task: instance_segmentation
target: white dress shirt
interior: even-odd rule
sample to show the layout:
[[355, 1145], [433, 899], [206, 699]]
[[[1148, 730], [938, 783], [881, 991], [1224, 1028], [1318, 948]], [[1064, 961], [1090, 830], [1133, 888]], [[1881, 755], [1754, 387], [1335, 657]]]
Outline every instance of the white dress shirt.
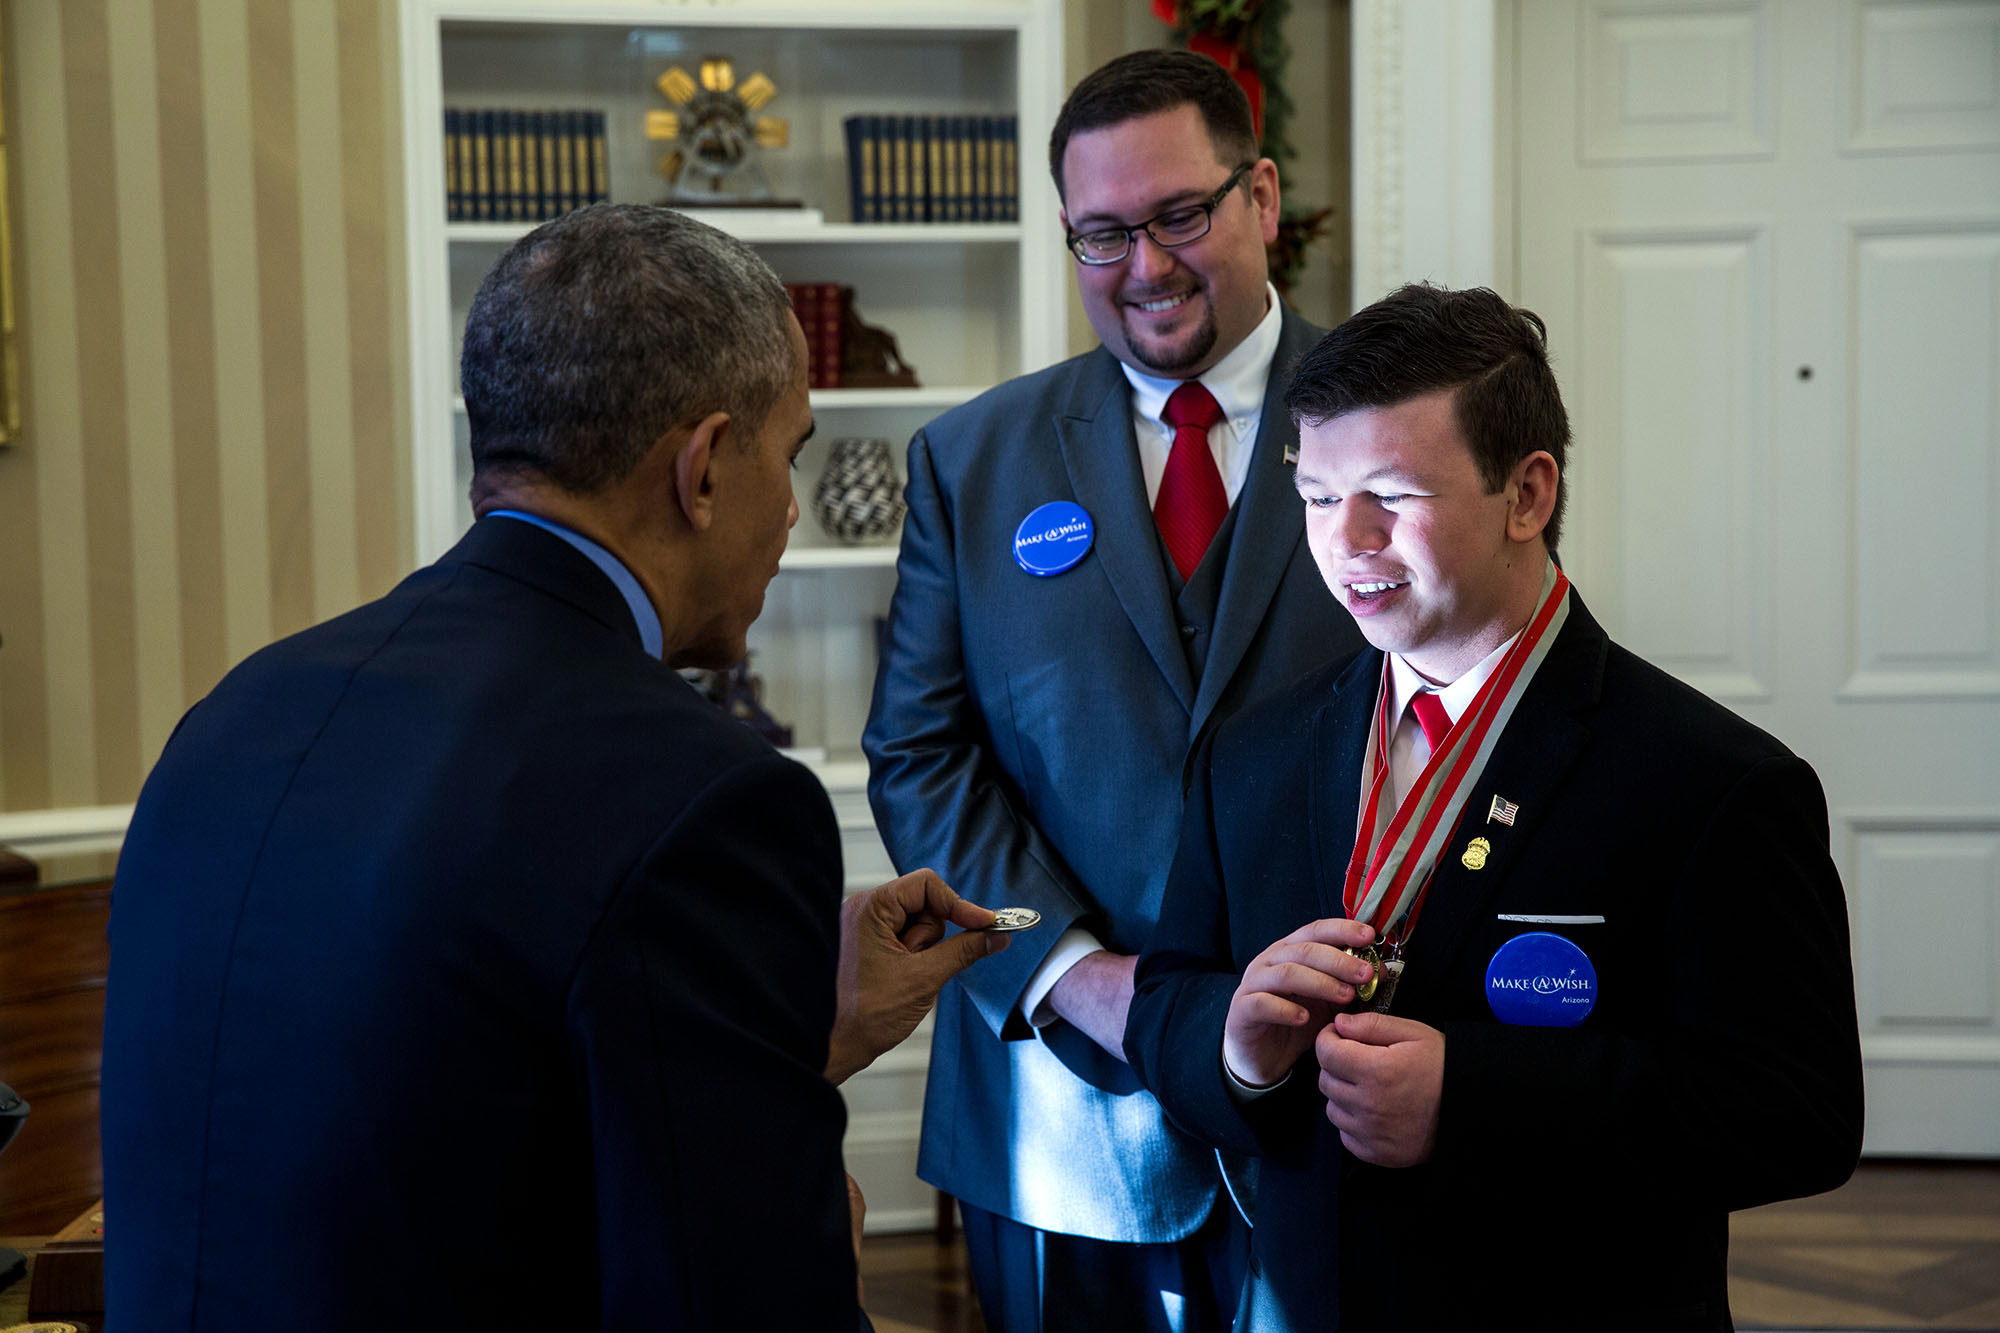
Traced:
[[[1391, 696], [1387, 715], [1398, 722], [1388, 750], [1395, 808], [1400, 806], [1431, 756], [1431, 747], [1410, 705], [1416, 694], [1428, 690], [1435, 692], [1451, 723], [1456, 724], [1521, 634], [1517, 631], [1485, 658], [1450, 684], [1437, 687], [1413, 668], [1398, 654], [1389, 654]], [[1365, 784], [1360, 796], [1364, 806], [1368, 795]]]
[[[1197, 379], [1207, 388], [1223, 412], [1223, 419], [1210, 430], [1210, 446], [1230, 505], [1235, 503], [1245, 480], [1261, 420], [1263, 404], [1282, 329], [1282, 314], [1275, 289], [1267, 282], [1267, 309], [1262, 320], [1240, 344]], [[1175, 433], [1164, 417], [1167, 399], [1184, 381], [1151, 377], [1124, 363], [1120, 364], [1130, 386], [1134, 428], [1149, 507], [1155, 502]]]

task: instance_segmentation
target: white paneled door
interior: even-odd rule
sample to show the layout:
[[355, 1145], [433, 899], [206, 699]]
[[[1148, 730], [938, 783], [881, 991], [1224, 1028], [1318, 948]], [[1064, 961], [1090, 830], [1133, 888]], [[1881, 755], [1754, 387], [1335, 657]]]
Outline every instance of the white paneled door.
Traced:
[[[1868, 1086], [1870, 1152], [2000, 1155], [2000, 4], [1989, 0], [1783, 0], [1688, 3], [1521, 0], [1514, 12], [1516, 299], [1547, 318], [1577, 436], [1565, 564], [1614, 637], [1776, 734], [1816, 766], [1829, 794], [1834, 849], [1849, 895]], [[1789, 942], [1733, 936], [1728, 902], [1715, 902], [1716, 944], [1751, 968]], [[1663, 844], [1697, 833], [1662, 827]]]

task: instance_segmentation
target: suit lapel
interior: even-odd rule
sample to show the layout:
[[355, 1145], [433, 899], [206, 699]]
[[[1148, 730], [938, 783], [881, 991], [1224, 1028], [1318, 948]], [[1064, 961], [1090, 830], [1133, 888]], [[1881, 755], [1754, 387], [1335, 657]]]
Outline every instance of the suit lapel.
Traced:
[[1313, 713], [1310, 726], [1309, 809], [1311, 813], [1315, 879], [1320, 917], [1344, 917], [1343, 883], [1357, 832], [1360, 776], [1383, 663], [1382, 653], [1372, 649], [1362, 652], [1337, 676], [1331, 696]]
[[[1508, 724], [1483, 772], [1478, 775], [1455, 834], [1440, 858], [1410, 951], [1411, 965], [1403, 984], [1414, 1005], [1442, 977], [1454, 975], [1466, 941], [1487, 912], [1492, 911], [1542, 820], [1556, 803], [1568, 774], [1591, 734], [1579, 715], [1597, 700], [1609, 640], [1572, 591], [1569, 619]], [[1512, 827], [1488, 819], [1495, 795], [1520, 807]], [[1464, 851], [1473, 838], [1485, 838], [1491, 846], [1481, 869], [1465, 866]]]
[[1191, 720], [1194, 731], [1202, 726], [1243, 659], [1265, 617], [1286, 570], [1304, 539], [1303, 507], [1297, 495], [1285, 454], [1297, 444], [1297, 429], [1282, 401], [1291, 362], [1320, 336], [1320, 331], [1287, 309], [1282, 310], [1282, 333], [1267, 383], [1253, 455], [1236, 505], [1235, 535], [1228, 555], [1217, 615]]
[[1193, 709], [1195, 684], [1181, 642], [1169, 588], [1149, 509], [1132, 426], [1128, 384], [1114, 356], [1100, 348], [1080, 372], [1069, 403], [1055, 427], [1077, 501], [1092, 517], [1098, 534], [1093, 549], [1124, 611], [1184, 709]]

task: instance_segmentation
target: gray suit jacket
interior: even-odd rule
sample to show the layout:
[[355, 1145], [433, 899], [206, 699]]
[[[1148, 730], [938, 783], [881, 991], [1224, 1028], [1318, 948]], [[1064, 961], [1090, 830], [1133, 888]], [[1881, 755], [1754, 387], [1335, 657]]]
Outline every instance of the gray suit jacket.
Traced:
[[[918, 1173], [960, 1199], [1035, 1227], [1122, 1241], [1166, 1242], [1192, 1233], [1212, 1209], [1218, 1180], [1210, 1150], [1172, 1127], [1126, 1067], [1063, 1022], [1034, 1033], [1018, 1009], [1025, 984], [1067, 926], [1086, 925], [1114, 952], [1137, 953], [1151, 933], [1179, 829], [1184, 759], [1202, 730], [1246, 702], [1361, 646], [1351, 620], [1326, 591], [1303, 541], [1303, 515], [1283, 456], [1297, 434], [1280, 400], [1290, 362], [1322, 332], [1287, 311], [1255, 452], [1235, 513], [1214, 619], [1181, 616], [1144, 490], [1130, 416], [1129, 387], [1115, 358], [1101, 349], [997, 388], [921, 429], [909, 447], [908, 514], [866, 745], [875, 815], [898, 867], [931, 866], [975, 902], [1035, 907], [1044, 923], [947, 987], [938, 1007]], [[1011, 539], [1030, 510], [1056, 499], [1079, 503], [1095, 521], [1095, 542], [1079, 565], [1055, 577], [1032, 577], [1016, 565]]]

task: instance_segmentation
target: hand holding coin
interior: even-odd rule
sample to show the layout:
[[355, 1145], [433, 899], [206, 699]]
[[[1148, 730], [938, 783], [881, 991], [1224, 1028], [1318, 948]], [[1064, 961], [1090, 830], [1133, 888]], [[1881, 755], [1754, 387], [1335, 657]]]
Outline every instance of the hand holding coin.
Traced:
[[1009, 907], [995, 910], [994, 920], [986, 929], [991, 932], [1001, 933], [1018, 931], [1033, 928], [1041, 922], [1041, 914], [1033, 908]]
[[[932, 871], [919, 870], [865, 893], [851, 895], [841, 908], [836, 1016], [830, 1039], [827, 1076], [838, 1084], [908, 1037], [933, 1004], [942, 985], [963, 968], [1007, 946], [1006, 935], [987, 932], [994, 914], [961, 898]], [[947, 926], [959, 926], [960, 934], [946, 935]]]

